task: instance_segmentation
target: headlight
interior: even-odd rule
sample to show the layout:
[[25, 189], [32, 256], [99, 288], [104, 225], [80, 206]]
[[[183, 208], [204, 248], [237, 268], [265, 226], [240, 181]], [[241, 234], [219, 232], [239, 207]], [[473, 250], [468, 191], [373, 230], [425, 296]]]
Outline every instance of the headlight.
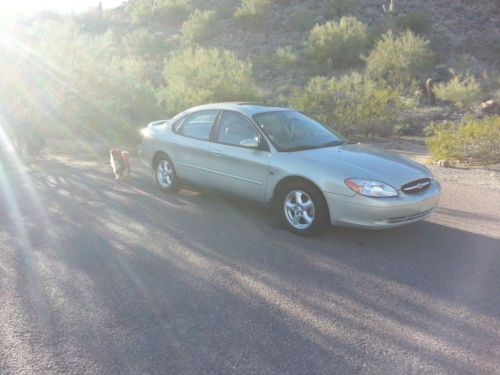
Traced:
[[377, 181], [355, 178], [350, 178], [345, 180], [345, 184], [353, 191], [364, 196], [373, 197], [394, 197], [399, 195], [396, 189], [391, 186], [381, 182]]

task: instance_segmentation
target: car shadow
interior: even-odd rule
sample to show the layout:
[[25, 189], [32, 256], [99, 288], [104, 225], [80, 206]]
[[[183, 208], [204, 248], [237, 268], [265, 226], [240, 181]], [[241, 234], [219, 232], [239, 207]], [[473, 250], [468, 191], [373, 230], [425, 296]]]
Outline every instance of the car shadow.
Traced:
[[[499, 363], [500, 333], [498, 290], [500, 283], [500, 240], [429, 221], [382, 232], [333, 227], [314, 239], [299, 237], [284, 230], [270, 210], [215, 194], [186, 189], [175, 195], [160, 194], [145, 168], [135, 165], [131, 181], [115, 183], [107, 165], [69, 163], [50, 158], [21, 176], [8, 174], [11, 196], [2, 195], [6, 214], [0, 224], [9, 252], [3, 255], [1, 270], [9, 270], [15, 296], [21, 296], [17, 306], [26, 326], [43, 333], [41, 337], [54, 345], [71, 337], [75, 346], [88, 345], [81, 360], [93, 358], [103, 372], [128, 372], [154, 372], [160, 368], [173, 372], [233, 372], [224, 366], [238, 365], [240, 372], [261, 372], [330, 373], [332, 368], [343, 374], [367, 371], [362, 364], [375, 365], [372, 372], [403, 373], [422, 371], [468, 373], [492, 372]], [[69, 360], [62, 351], [53, 360], [56, 368]]]

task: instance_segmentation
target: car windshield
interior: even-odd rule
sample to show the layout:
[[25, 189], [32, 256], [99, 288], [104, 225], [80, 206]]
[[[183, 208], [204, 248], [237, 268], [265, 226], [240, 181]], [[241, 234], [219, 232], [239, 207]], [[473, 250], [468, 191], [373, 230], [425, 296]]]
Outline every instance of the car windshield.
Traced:
[[277, 111], [260, 113], [253, 115], [253, 119], [272, 142], [279, 151], [296, 151], [327, 147], [337, 146], [346, 143], [346, 140], [318, 122], [297, 111], [291, 110]]

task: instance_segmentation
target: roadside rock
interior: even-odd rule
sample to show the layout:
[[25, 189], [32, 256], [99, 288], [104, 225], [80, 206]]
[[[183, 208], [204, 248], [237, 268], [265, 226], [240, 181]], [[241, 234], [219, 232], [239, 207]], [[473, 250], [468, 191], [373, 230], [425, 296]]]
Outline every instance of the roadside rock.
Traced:
[[488, 114], [492, 114], [499, 113], [499, 107], [497, 102], [493, 99], [481, 103], [480, 107], [481, 111]]

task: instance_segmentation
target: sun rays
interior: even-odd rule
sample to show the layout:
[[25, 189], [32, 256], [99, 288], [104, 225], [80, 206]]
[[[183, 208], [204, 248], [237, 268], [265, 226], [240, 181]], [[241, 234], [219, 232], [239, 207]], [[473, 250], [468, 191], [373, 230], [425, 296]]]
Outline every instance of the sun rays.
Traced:
[[[31, 35], [25, 30], [0, 30], [0, 67], [6, 79], [1, 88], [6, 98], [0, 98], [0, 102], [6, 102], [11, 115], [8, 120], [15, 123], [9, 127], [18, 127], [20, 123], [31, 122], [42, 128], [45, 134], [57, 138], [70, 140], [90, 155], [96, 157], [102, 156], [92, 147], [90, 139], [101, 139], [111, 126], [120, 126], [124, 134], [135, 133], [123, 120], [113, 113], [106, 111], [105, 106], [110, 104], [100, 100], [88, 99], [96, 88], [92, 87], [103, 79], [99, 76], [91, 77], [95, 82], [83, 80], [73, 68], [70, 59], [62, 63], [56, 59], [57, 54], [48, 57], [37, 48], [32, 47], [42, 40], [46, 48], [50, 44], [51, 32], [58, 29], [56, 24], [46, 29], [40, 29], [44, 36]], [[67, 27], [70, 35], [64, 43], [72, 44], [71, 37], [77, 33], [74, 25], [67, 26], [64, 24], [60, 27]]]

